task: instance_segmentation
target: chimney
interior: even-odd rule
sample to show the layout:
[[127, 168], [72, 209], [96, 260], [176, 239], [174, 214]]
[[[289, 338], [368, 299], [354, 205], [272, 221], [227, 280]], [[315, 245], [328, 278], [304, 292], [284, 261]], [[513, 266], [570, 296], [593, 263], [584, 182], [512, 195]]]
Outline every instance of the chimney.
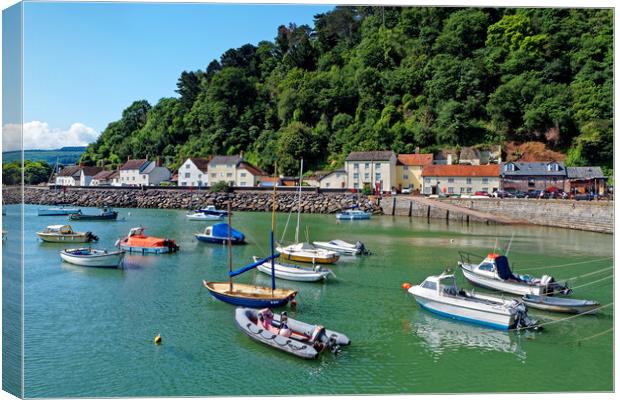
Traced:
[[159, 167], [160, 165], [160, 156], [157, 156], [156, 159], [156, 167]]
[[452, 165], [452, 154], [448, 153], [450, 154], [447, 154], [447, 165]]
[[127, 163], [130, 159], [130, 155], [128, 155], [127, 158]]

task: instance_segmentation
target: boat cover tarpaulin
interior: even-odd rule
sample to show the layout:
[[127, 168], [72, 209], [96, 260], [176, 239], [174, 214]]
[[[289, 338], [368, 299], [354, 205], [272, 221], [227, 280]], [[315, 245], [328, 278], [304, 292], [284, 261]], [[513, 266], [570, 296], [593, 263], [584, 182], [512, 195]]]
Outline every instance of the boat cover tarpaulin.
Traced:
[[[212, 226], [212, 236], [219, 237], [228, 238], [228, 223], [219, 223]], [[244, 234], [232, 228], [231, 231], [231, 235], [233, 240], [244, 241]]]
[[508, 260], [506, 256], [499, 256], [495, 258], [495, 262], [497, 270], [498, 275], [501, 279], [505, 280], [514, 278], [509, 266]]

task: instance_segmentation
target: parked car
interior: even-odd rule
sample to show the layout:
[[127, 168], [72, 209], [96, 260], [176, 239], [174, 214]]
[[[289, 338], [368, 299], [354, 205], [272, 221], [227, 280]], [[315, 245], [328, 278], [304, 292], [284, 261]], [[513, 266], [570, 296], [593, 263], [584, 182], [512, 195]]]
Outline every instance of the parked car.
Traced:
[[500, 190], [497, 190], [492, 193], [492, 196], [496, 198], [514, 198], [515, 196], [515, 194], [505, 190]]
[[488, 192], [484, 191], [477, 191], [473, 194], [476, 196], [485, 196], [489, 197], [490, 196]]
[[527, 198], [528, 194], [527, 192], [519, 191], [515, 191], [513, 194], [515, 198]]
[[525, 197], [527, 198], [544, 199], [549, 197], [549, 194], [543, 190], [540, 190], [534, 189], [528, 191]]
[[404, 187], [406, 188], [402, 188], [401, 193], [404, 194], [411, 194], [413, 190], [413, 187]]

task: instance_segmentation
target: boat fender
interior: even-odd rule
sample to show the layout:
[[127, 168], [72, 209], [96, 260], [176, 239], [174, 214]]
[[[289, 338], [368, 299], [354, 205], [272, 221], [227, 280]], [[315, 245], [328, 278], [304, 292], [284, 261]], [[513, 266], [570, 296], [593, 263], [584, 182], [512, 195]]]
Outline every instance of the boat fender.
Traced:
[[158, 334], [154, 337], [154, 341], [153, 339], [155, 345], [160, 345], [162, 343], [162, 339], [160, 334]]
[[412, 284], [408, 282], [404, 282], [402, 285], [402, 288], [406, 290], [410, 289], [412, 286]]
[[291, 309], [294, 310], [296, 309], [297, 305], [297, 301], [295, 300], [291, 300], [290, 303]]
[[545, 285], [551, 283], [553, 278], [551, 276], [547, 275], [543, 275], [541, 278], [541, 283]]

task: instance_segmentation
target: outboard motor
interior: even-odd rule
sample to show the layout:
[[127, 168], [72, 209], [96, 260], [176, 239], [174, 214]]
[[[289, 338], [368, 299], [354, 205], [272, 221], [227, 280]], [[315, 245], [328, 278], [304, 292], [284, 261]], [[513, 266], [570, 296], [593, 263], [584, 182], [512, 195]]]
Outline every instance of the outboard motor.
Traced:
[[89, 231], [90, 232], [86, 232], [86, 236], [88, 241], [97, 241], [99, 240], [98, 236], [94, 235], [93, 233]]
[[515, 329], [531, 329], [537, 331], [541, 331], [544, 327], [540, 326], [538, 321], [530, 317], [527, 313], [527, 307], [522, 303], [520, 301], [516, 308], [515, 325]]
[[357, 240], [355, 247], [356, 245], [356, 250], [359, 250], [360, 254], [364, 255], [368, 255], [372, 254], [366, 249], [364, 244], [362, 242], [358, 241]]
[[180, 247], [179, 246], [175, 244], [174, 240], [166, 239], [164, 241], [164, 246], [166, 246], [169, 250], [170, 252], [174, 252], [178, 251]]

